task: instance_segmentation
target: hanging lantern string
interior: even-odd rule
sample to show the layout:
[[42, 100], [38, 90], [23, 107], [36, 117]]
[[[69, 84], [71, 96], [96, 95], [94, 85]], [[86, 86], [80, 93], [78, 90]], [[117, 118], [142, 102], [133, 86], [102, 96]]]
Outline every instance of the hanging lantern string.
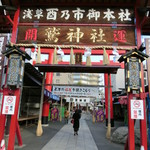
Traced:
[[[64, 48], [68, 48], [81, 49], [85, 49], [85, 46], [73, 45], [59, 45], [45, 44], [35, 44], [39, 47], [48, 47], [53, 48], [57, 47]], [[112, 49], [115, 47], [113, 46], [108, 46], [102, 45], [98, 45], [96, 46], [87, 46], [91, 49], [105, 49], [103, 48], [108, 49]], [[115, 46], [116, 49], [125, 50], [131, 50], [135, 48], [137, 48], [137, 46]], [[9, 42], [12, 44], [16, 46], [23, 47], [33, 47], [33, 44], [28, 44], [20, 43], [16, 44]]]

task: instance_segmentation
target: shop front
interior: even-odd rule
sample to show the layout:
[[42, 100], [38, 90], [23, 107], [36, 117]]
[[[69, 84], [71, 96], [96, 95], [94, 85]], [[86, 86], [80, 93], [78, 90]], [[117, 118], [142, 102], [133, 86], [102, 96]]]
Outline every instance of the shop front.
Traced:
[[[42, 75], [34, 66], [29, 63], [25, 63], [24, 83], [23, 85], [22, 96], [20, 104], [19, 119], [17, 120], [21, 123], [23, 121], [27, 122], [26, 123], [26, 125], [29, 123], [37, 122], [39, 115], [40, 103], [41, 91]], [[49, 113], [50, 103], [61, 100], [59, 99], [58, 95], [53, 95], [51, 92], [46, 89], [44, 89], [44, 96], [43, 107], [42, 118], [42, 122], [43, 124], [47, 124], [48, 122], [48, 117]]]

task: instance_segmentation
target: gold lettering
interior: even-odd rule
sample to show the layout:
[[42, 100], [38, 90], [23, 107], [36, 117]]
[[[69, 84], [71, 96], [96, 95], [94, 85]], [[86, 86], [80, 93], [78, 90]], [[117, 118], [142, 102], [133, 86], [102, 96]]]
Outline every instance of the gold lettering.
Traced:
[[80, 28], [76, 28], [76, 32], [74, 32], [74, 29], [69, 29], [70, 32], [67, 33], [67, 37], [68, 35], [67, 40], [69, 40], [69, 42], [73, 42], [73, 39], [76, 39], [76, 42], [79, 43], [81, 38], [85, 35], [84, 34], [83, 32], [80, 32]]
[[99, 42], [105, 42], [107, 41], [102, 38], [106, 35], [102, 32], [104, 31], [100, 28], [98, 32], [98, 34], [96, 29], [92, 29], [93, 33], [91, 33], [91, 38], [90, 39], [94, 42], [92, 43]]
[[47, 41], [52, 41], [56, 43], [57, 41], [58, 43], [58, 37], [57, 36], [61, 33], [59, 32], [60, 28], [51, 27], [53, 28], [48, 28], [44, 30], [46, 31], [45, 35], [47, 35], [47, 39], [44, 40]]

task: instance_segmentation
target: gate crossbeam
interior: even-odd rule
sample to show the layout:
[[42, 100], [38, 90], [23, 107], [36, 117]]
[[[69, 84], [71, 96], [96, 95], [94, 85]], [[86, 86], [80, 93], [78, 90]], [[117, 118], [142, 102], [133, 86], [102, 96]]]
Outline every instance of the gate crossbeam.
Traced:
[[94, 65], [90, 66], [78, 65], [60, 65], [44, 64], [36, 64], [35, 67], [38, 67], [39, 71], [42, 72], [59, 72], [70, 73], [68, 72], [73, 73], [71, 72], [80, 73], [103, 73], [116, 74], [118, 69], [121, 67], [118, 65], [119, 66], [115, 65], [117, 66], [111, 65]]

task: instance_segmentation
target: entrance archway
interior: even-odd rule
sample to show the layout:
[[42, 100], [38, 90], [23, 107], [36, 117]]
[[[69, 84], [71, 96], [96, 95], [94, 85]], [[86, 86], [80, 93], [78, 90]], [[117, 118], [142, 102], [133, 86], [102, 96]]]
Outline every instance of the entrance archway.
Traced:
[[[76, 72], [80, 73], [78, 72], [87, 73], [103, 73], [108, 74], [108, 86], [107, 84], [108, 92], [108, 127], [106, 135], [107, 138], [110, 138], [111, 134], [111, 123], [110, 118], [111, 120], [110, 115], [111, 115], [110, 112], [111, 111], [110, 108], [110, 74], [116, 74], [118, 69], [121, 67], [118, 65], [119, 66], [115, 65], [117, 66], [111, 65], [105, 65], [91, 66], [75, 65], [59, 65], [43, 64], [36, 64], [35, 67], [38, 67], [39, 71], [44, 73], [43, 78], [43, 82], [42, 87], [43, 85], [42, 89], [44, 89], [45, 73], [48, 72], [58, 72], [71, 73], [75, 72], [78, 73]], [[42, 105], [41, 105], [40, 110], [41, 113], [42, 106]], [[41, 104], [42, 104], [42, 96], [41, 98]], [[40, 114], [39, 116], [39, 120], [41, 118]], [[39, 124], [38, 127], [40, 126], [42, 128]]]

